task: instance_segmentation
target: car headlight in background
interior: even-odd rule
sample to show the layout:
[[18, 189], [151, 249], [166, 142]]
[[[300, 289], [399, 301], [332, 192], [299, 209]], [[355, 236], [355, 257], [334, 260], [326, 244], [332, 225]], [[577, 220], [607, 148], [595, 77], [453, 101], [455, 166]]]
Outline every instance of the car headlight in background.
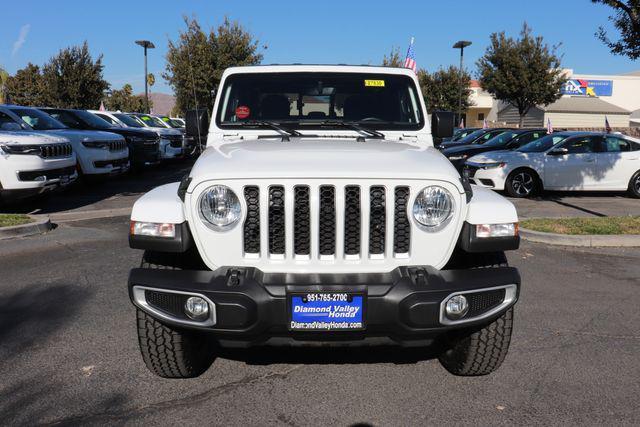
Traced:
[[494, 162], [492, 163], [487, 163], [479, 165], [481, 169], [488, 169], [501, 168], [505, 166], [507, 164], [504, 162]]
[[415, 220], [429, 231], [436, 231], [446, 225], [452, 216], [454, 205], [453, 197], [449, 191], [442, 187], [438, 186], [429, 186], [420, 191], [414, 202], [413, 209], [413, 215]]
[[99, 149], [109, 149], [110, 145], [110, 141], [82, 141], [82, 145], [88, 148]]
[[199, 204], [201, 218], [204, 220], [205, 224], [216, 230], [220, 231], [232, 226], [239, 221], [241, 214], [241, 206], [237, 196], [230, 188], [223, 185], [215, 185], [207, 189], [201, 196]]

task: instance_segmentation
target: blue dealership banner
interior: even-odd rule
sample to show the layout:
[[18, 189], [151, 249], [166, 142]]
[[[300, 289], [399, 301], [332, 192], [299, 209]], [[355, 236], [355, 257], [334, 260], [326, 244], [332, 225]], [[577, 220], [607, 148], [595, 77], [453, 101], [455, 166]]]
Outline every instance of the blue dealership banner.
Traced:
[[613, 80], [598, 80], [576, 79], [569, 79], [561, 89], [561, 93], [564, 95], [583, 96], [597, 97], [604, 96], [612, 96], [613, 90]]

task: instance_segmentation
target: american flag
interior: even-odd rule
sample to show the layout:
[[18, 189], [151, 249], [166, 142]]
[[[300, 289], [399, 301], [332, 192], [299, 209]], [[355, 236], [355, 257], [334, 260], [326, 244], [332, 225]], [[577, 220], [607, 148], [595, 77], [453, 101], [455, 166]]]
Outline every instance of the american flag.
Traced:
[[612, 129], [608, 121], [608, 119], [606, 115], [605, 117], [605, 129], [606, 133], [611, 133]]
[[414, 38], [412, 36], [411, 40], [410, 45], [408, 49], [404, 65], [405, 68], [409, 68], [416, 72], [417, 68], [417, 64], [415, 58], [415, 53], [413, 47], [414, 42]]
[[489, 127], [488, 123], [486, 119], [486, 117], [483, 121], [483, 125], [482, 128], [484, 129], [488, 129]]
[[553, 127], [551, 123], [550, 118], [548, 118], [547, 125], [547, 132], [548, 134], [552, 134], [554, 132]]
[[459, 128], [462, 129], [464, 128], [464, 118], [461, 118], [459, 125]]

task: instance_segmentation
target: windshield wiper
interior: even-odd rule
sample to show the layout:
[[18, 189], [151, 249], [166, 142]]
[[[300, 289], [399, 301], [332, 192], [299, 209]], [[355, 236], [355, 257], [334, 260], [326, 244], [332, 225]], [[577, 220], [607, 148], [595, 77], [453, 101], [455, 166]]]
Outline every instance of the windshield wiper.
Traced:
[[295, 130], [286, 128], [279, 123], [271, 121], [255, 120], [249, 121], [239, 122], [237, 123], [243, 126], [249, 126], [253, 127], [260, 126], [265, 126], [270, 128], [278, 132], [281, 136], [281, 141], [290, 141], [290, 137], [302, 137], [303, 135], [299, 132]]
[[[334, 121], [328, 120], [321, 123], [322, 126], [336, 126], [348, 128], [362, 133], [368, 134], [370, 138], [379, 139], [384, 139], [385, 135], [378, 131], [371, 129], [360, 124], [354, 122]], [[363, 142], [365, 138], [362, 136], [360, 136], [356, 139]]]

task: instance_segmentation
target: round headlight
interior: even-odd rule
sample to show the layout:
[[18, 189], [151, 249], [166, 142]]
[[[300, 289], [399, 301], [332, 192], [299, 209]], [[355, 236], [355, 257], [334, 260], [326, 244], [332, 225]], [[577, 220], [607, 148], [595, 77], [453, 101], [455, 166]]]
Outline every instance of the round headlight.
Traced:
[[450, 218], [453, 211], [453, 198], [449, 191], [442, 187], [438, 186], [430, 186], [423, 189], [416, 197], [413, 207], [413, 216], [418, 223], [430, 229], [435, 230], [447, 223]]
[[221, 185], [215, 185], [206, 190], [202, 195], [200, 199], [200, 209], [201, 217], [210, 225], [217, 229], [222, 229], [233, 225], [240, 219], [241, 213], [241, 208], [240, 203], [235, 193], [228, 187]]

